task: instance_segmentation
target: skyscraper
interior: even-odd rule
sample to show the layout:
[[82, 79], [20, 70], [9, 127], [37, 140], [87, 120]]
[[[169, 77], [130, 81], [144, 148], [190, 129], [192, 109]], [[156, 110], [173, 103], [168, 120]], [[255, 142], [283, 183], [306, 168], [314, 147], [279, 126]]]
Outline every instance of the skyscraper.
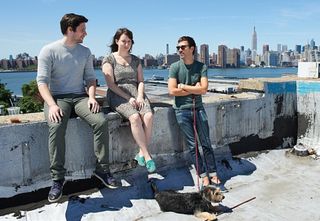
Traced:
[[245, 65], [245, 58], [246, 56], [245, 55], [244, 46], [241, 46], [240, 49], [240, 65]]
[[209, 46], [207, 44], [203, 44], [201, 45], [200, 46], [200, 61], [208, 66], [209, 64]]
[[257, 34], [255, 29], [255, 25], [254, 27], [254, 31], [252, 37], [252, 48], [250, 49], [257, 51]]
[[266, 44], [264, 45], [263, 46], [263, 51], [262, 55], [263, 55], [267, 52], [269, 52], [269, 46], [270, 45]]
[[170, 54], [169, 53], [169, 44], [166, 44], [166, 55]]
[[223, 45], [219, 45], [218, 48], [218, 53], [217, 62], [218, 66], [220, 66], [222, 68], [226, 68], [227, 60], [227, 46]]
[[286, 45], [282, 45], [282, 52], [287, 52], [288, 50], [288, 46]]
[[315, 48], [315, 43], [314, 39], [310, 39], [312, 40], [310, 42], [311, 50], [314, 50]]
[[300, 55], [301, 51], [301, 45], [296, 45], [295, 47], [295, 51], [299, 53]]
[[257, 34], [255, 29], [255, 25], [254, 27], [254, 31], [252, 37], [252, 63], [255, 64], [256, 57], [257, 51]]
[[281, 44], [277, 44], [277, 52], [280, 53], [282, 52], [282, 45]]

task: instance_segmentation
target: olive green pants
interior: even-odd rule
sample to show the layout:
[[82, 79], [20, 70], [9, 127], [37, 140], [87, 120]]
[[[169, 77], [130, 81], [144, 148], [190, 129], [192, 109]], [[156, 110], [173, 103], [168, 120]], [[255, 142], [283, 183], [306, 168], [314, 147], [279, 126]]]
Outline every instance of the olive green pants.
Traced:
[[50, 122], [48, 118], [48, 105], [44, 104], [44, 112], [49, 128], [49, 145], [50, 169], [52, 180], [59, 180], [64, 178], [66, 171], [64, 167], [65, 161], [65, 137], [68, 121], [72, 112], [76, 114], [93, 128], [94, 140], [94, 152], [97, 158], [96, 171], [103, 172], [109, 172], [109, 152], [108, 143], [109, 139], [108, 132], [108, 123], [102, 112], [96, 113], [91, 112], [88, 107], [88, 98], [86, 94], [82, 95], [72, 94], [66, 94], [62, 95], [53, 96], [58, 106], [62, 109], [63, 113], [62, 121], [58, 123]]

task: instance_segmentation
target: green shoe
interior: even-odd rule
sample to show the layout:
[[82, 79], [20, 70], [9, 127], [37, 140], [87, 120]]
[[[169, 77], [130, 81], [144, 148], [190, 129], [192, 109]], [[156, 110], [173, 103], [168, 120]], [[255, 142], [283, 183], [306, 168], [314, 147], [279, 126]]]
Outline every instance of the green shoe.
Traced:
[[145, 166], [146, 164], [144, 156], [140, 156], [139, 154], [136, 154], [135, 158], [134, 158], [138, 163], [140, 166]]
[[149, 173], [153, 173], [156, 169], [156, 167], [155, 162], [151, 159], [152, 160], [148, 160], [146, 163], [146, 166], [147, 170]]

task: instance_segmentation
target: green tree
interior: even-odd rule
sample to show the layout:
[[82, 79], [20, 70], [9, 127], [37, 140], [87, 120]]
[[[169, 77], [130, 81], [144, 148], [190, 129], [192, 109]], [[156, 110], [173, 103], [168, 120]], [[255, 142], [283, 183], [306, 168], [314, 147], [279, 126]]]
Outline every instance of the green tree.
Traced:
[[6, 85], [5, 83], [1, 83], [1, 79], [0, 82], [0, 105], [4, 105], [4, 108], [6, 108], [10, 106], [11, 106], [11, 100], [12, 92], [10, 90], [6, 89]]
[[23, 96], [19, 101], [20, 110], [24, 113], [28, 113], [41, 112], [43, 108], [43, 104], [44, 102], [38, 90], [37, 84], [36, 80], [33, 80], [28, 83], [30, 84], [23, 84], [22, 88], [22, 92]]

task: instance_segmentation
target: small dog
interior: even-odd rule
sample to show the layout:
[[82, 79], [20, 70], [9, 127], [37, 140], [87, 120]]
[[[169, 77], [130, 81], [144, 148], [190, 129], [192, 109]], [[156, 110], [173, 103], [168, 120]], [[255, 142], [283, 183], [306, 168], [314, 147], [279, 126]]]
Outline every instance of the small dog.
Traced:
[[151, 182], [151, 186], [153, 190], [155, 198], [160, 207], [163, 212], [169, 212], [169, 211], [178, 213], [187, 214], [193, 214], [197, 217], [203, 220], [207, 220], [209, 221], [218, 219], [214, 213], [220, 212], [219, 206], [213, 206], [212, 203], [217, 203], [221, 202], [224, 198], [224, 196], [221, 192], [219, 188], [211, 187], [208, 186], [203, 188], [204, 189], [199, 192], [181, 193], [171, 190], [162, 191], [158, 191], [158, 190], [154, 182]]

